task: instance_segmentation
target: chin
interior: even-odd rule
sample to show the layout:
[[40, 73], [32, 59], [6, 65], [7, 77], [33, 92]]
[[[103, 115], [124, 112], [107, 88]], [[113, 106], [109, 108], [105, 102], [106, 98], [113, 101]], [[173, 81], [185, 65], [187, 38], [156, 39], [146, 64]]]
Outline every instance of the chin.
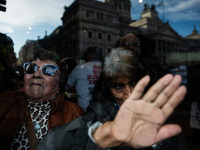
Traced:
[[40, 93], [33, 92], [35, 93], [30, 92], [32, 93], [26, 95], [26, 99], [27, 97], [30, 101], [35, 102], [33, 101], [38, 101], [42, 98], [42, 94]]

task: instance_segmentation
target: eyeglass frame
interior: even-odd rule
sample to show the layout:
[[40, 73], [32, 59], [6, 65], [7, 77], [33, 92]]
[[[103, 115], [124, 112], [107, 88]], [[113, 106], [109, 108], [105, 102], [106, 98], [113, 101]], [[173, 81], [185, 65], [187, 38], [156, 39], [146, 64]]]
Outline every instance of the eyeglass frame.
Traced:
[[140, 44], [139, 42], [134, 42], [132, 43], [122, 43], [121, 46], [138, 46], [139, 48]]
[[[38, 70], [40, 69], [38, 68], [41, 68], [42, 73], [47, 76], [54, 76], [56, 72], [59, 74], [60, 74], [58, 70], [58, 67], [54, 65], [50, 64], [45, 64], [40, 67], [37, 65], [37, 64], [29, 62], [27, 62], [23, 64], [23, 67], [24, 73], [29, 74], [33, 74]], [[53, 74], [52, 75], [50, 74], [48, 75], [43, 73], [42, 69], [44, 66], [48, 66], [46, 65], [50, 66], [55, 67], [55, 70]], [[25, 66], [26, 65], [28, 64], [35, 64], [37, 66], [37, 70], [33, 73], [26, 73], [25, 69], [26, 71]]]

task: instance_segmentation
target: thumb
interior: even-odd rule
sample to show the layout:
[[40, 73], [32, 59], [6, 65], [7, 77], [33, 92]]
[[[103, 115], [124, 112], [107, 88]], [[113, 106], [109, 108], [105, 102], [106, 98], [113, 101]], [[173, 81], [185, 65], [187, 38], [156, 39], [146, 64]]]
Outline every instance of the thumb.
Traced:
[[172, 137], [181, 133], [182, 131], [181, 127], [179, 125], [175, 124], [167, 124], [165, 125], [159, 129], [158, 134], [156, 139], [156, 143], [157, 143], [161, 141]]

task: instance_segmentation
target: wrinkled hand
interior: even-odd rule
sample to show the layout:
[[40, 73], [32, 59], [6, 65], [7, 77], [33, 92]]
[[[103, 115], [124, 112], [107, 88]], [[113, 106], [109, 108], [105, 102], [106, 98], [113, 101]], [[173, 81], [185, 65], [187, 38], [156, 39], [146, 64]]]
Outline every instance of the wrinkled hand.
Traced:
[[141, 79], [136, 86], [132, 92], [129, 98], [124, 102], [119, 111], [114, 121], [110, 122], [109, 126], [112, 137], [122, 145], [130, 146], [136, 148], [147, 147], [178, 134], [181, 132], [181, 126], [174, 124], [164, 124], [166, 120], [172, 113], [178, 104], [183, 100], [186, 93], [186, 88], [180, 85], [182, 78], [178, 74], [174, 77], [169, 74], [162, 78], [147, 91], [145, 95], [143, 95], [144, 90], [147, 85], [151, 79], [147, 76]]

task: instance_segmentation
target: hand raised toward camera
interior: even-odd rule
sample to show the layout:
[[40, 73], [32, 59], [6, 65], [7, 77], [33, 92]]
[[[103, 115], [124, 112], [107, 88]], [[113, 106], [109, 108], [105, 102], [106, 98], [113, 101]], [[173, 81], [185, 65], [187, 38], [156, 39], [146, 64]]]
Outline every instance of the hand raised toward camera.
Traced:
[[[181, 126], [174, 124], [164, 124], [167, 118], [171, 115], [178, 104], [183, 100], [187, 90], [184, 86], [180, 86], [181, 78], [178, 74], [174, 77], [169, 74], [158, 80], [143, 96], [143, 93], [150, 80], [151, 79], [147, 76], [140, 80], [135, 87], [130, 96], [123, 104], [120, 109], [114, 121], [108, 122], [101, 126], [94, 134], [94, 138], [96, 142], [100, 147], [105, 148], [122, 145], [130, 146], [136, 148], [148, 147], [158, 142], [176, 135], [181, 132]], [[99, 134], [99, 138], [95, 138], [97, 133]], [[103, 142], [102, 140], [107, 140], [107, 142]], [[103, 128], [104, 132], [101, 132]]]

